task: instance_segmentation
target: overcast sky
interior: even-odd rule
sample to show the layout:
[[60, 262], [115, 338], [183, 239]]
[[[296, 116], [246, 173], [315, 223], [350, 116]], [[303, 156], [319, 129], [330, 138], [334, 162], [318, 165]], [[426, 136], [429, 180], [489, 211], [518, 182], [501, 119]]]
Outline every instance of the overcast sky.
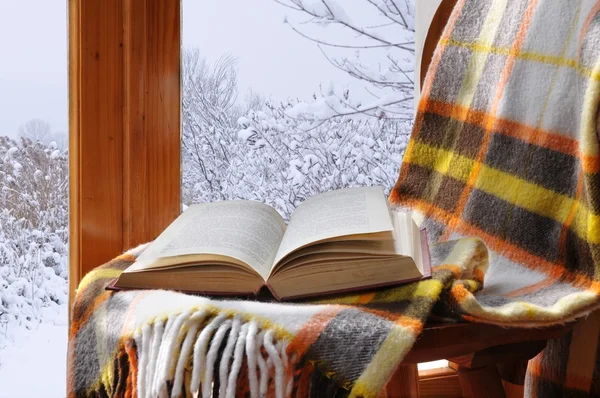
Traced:
[[[249, 87], [267, 97], [271, 95], [274, 99], [284, 99], [290, 96], [309, 99], [312, 94], [319, 91], [319, 83], [335, 82], [337, 87], [348, 85], [353, 80], [331, 65], [323, 56], [315, 44], [294, 33], [284, 22], [285, 14], [291, 12], [272, 0], [183, 0], [183, 46], [188, 47], [198, 47], [211, 63], [227, 52], [238, 59], [240, 92], [242, 96]], [[0, 0], [0, 135], [15, 135], [20, 125], [33, 118], [40, 118], [50, 123], [54, 132], [68, 131], [67, 28], [67, 0]], [[360, 86], [355, 83], [357, 91]]]
[[[224, 54], [229, 53], [238, 59], [240, 93], [243, 95], [249, 87], [267, 97], [271, 94], [274, 99], [285, 99], [291, 96], [308, 100], [313, 93], [319, 93], [319, 84], [324, 83], [326, 89], [330, 80], [341, 87], [349, 85], [363, 88], [355, 83], [353, 79], [329, 63], [315, 44], [294, 32], [284, 21], [286, 16], [293, 21], [307, 19], [272, 0], [183, 0], [183, 47], [198, 47], [209, 62], [213, 62]], [[328, 35], [337, 34], [329, 29]]]
[[33, 118], [41, 118], [51, 124], [53, 131], [68, 131], [67, 50], [67, 0], [0, 0], [0, 135], [14, 135], [20, 125]]

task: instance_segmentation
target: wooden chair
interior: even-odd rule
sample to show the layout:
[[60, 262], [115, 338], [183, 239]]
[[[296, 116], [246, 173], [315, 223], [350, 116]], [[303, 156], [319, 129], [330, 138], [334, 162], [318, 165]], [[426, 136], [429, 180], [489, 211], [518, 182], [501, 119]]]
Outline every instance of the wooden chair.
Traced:
[[[472, 323], [449, 324], [445, 323], [431, 323], [426, 326], [415, 345], [398, 368], [386, 388], [387, 397], [420, 398], [418, 364], [447, 358], [450, 368], [437, 373], [437, 383], [428, 383], [427, 392], [423, 391], [423, 396], [448, 397], [455, 396], [496, 398], [507, 397], [522, 397], [527, 361], [543, 350], [548, 340], [560, 337], [571, 329], [574, 324], [537, 329], [507, 328], [491, 325]], [[452, 376], [458, 377], [461, 388], [452, 380]], [[444, 377], [450, 382], [443, 382]]]
[[[543, 350], [548, 340], [560, 337], [571, 329], [574, 324], [540, 329], [505, 328], [486, 324], [462, 323], [455, 324], [431, 323], [426, 326], [415, 345], [404, 360], [386, 387], [387, 397], [418, 397], [422, 396], [441, 397], [471, 397], [475, 398], [522, 397], [527, 361]], [[417, 4], [415, 90], [415, 98], [417, 98], [435, 48], [457, 0], [418, 0]], [[419, 373], [416, 364], [443, 359], [449, 360], [449, 368], [433, 372], [434, 380], [427, 384], [427, 391], [419, 391]]]

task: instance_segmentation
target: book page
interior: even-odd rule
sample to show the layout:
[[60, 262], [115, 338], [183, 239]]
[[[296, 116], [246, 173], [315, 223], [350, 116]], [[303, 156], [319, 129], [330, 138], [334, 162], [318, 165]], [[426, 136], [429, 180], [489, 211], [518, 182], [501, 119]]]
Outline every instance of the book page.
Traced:
[[283, 219], [276, 210], [265, 204], [253, 201], [235, 200], [220, 202], [192, 205], [153, 242], [150, 247], [143, 252], [132, 270], [148, 268], [148, 264], [157, 258], [175, 256], [195, 254], [214, 254], [232, 257], [242, 261], [257, 271], [265, 280], [268, 275], [272, 264], [286, 227]]
[[393, 225], [385, 196], [381, 187], [365, 187], [363, 188], [351, 188], [332, 191], [312, 197], [298, 206], [291, 218], [275, 259], [275, 264], [292, 251], [311, 243], [326, 239], [349, 235], [393, 231]]

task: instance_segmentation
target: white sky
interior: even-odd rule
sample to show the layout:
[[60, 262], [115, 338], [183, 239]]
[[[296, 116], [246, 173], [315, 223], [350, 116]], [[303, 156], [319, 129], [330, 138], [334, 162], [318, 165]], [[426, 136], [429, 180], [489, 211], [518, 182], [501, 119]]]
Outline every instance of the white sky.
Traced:
[[[337, 88], [350, 84], [356, 93], [362, 90], [362, 86], [330, 64], [323, 56], [315, 44], [301, 37], [284, 24], [284, 16], [291, 11], [271, 0], [183, 0], [183, 46], [198, 47], [210, 63], [227, 52], [238, 58], [240, 97], [250, 88], [266, 97], [271, 96], [275, 99], [284, 99], [291, 96], [306, 99], [319, 90], [319, 84], [334, 81]], [[67, 0], [0, 0], [0, 135], [15, 135], [20, 125], [33, 118], [40, 118], [50, 123], [54, 132], [68, 131]], [[329, 30], [326, 37], [331, 38]]]
[[68, 125], [67, 54], [67, 0], [0, 0], [0, 135], [15, 135], [19, 126], [30, 119], [40, 118], [50, 123], [54, 131], [67, 131]]
[[[238, 76], [241, 98], [249, 87], [267, 97], [271, 94], [273, 99], [285, 99], [291, 96], [308, 100], [314, 92], [320, 93], [319, 84], [323, 82], [325, 91], [332, 80], [337, 87], [345, 86], [349, 83], [357, 89], [362, 88], [356, 81], [329, 63], [322, 54], [316, 44], [295, 33], [284, 21], [286, 15], [292, 20], [297, 20], [300, 15], [277, 3], [273, 0], [183, 0], [183, 47], [198, 47], [209, 62], [214, 62], [223, 54], [229, 53], [238, 59]], [[333, 32], [329, 29], [327, 33], [330, 39]]]

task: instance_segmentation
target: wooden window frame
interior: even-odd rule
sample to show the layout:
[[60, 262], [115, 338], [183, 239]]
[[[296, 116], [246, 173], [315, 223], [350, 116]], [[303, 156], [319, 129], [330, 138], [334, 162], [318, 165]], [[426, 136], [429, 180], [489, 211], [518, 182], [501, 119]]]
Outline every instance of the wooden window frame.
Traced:
[[87, 272], [131, 247], [153, 239], [180, 213], [180, 92], [181, 12], [180, 0], [69, 0], [69, 161], [70, 183], [69, 215], [70, 251], [70, 302], [78, 284]]

